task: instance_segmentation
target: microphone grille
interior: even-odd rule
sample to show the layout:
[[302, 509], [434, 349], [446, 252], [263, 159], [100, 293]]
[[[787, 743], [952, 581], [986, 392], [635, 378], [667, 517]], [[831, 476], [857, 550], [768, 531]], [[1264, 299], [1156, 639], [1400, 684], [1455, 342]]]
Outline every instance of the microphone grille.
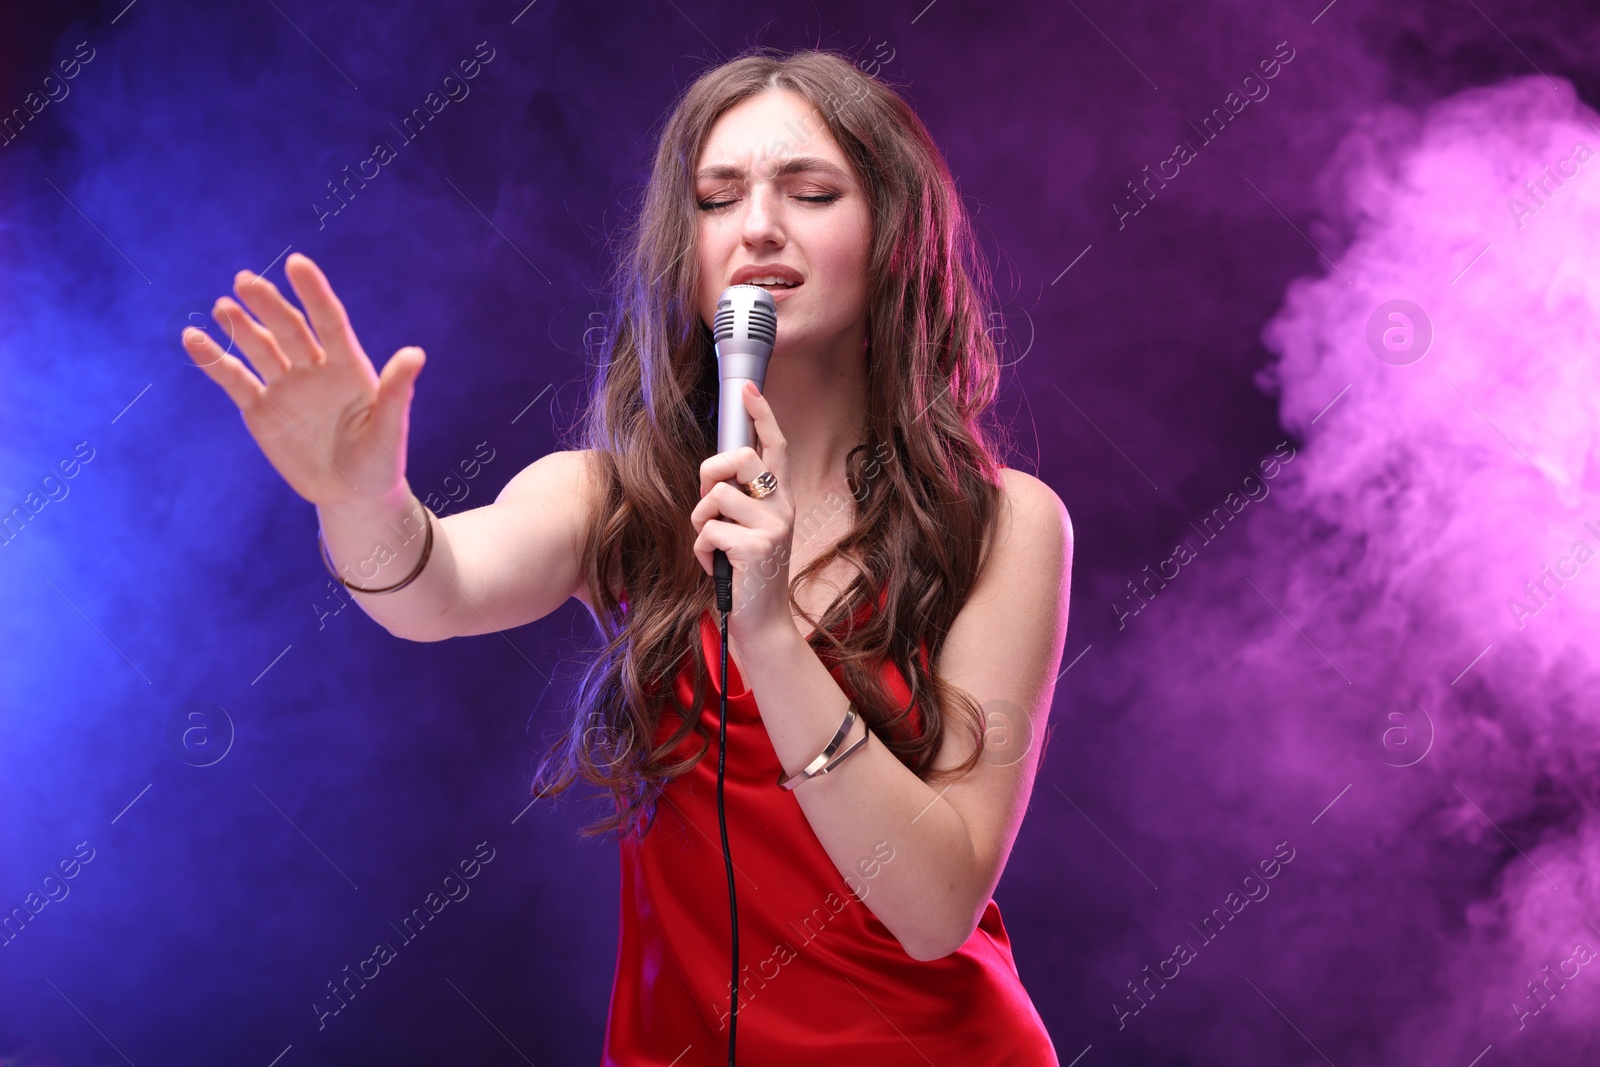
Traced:
[[770, 345], [775, 344], [776, 324], [775, 303], [770, 294], [759, 286], [737, 285], [726, 288], [719, 300], [713, 324], [714, 342], [718, 343], [738, 337], [746, 338]]

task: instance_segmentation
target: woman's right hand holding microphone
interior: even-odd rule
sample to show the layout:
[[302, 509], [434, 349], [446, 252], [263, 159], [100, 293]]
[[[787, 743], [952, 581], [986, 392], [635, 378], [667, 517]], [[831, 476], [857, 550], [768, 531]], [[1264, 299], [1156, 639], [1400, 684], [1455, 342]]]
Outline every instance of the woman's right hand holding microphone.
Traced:
[[321, 270], [306, 256], [293, 252], [285, 262], [285, 273], [309, 316], [310, 321], [267, 279], [243, 270], [234, 277], [234, 290], [242, 304], [224, 296], [217, 300], [211, 313], [249, 360], [255, 374], [198, 328], [186, 328], [181, 339], [187, 353], [230, 397], [266, 458], [297, 494], [319, 506], [402, 500], [410, 493], [405, 483], [406, 450], [410, 404], [425, 357], [420, 347], [401, 347], [378, 374], [359, 344], [344, 309]]

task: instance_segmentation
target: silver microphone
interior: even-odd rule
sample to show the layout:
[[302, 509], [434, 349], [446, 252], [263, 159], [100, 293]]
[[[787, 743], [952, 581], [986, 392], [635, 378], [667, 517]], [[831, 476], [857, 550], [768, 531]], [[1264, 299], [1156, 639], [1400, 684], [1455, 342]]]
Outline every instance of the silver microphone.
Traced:
[[[771, 293], [759, 286], [740, 284], [727, 287], [719, 298], [712, 329], [719, 376], [719, 394], [717, 428], [717, 451], [721, 453], [756, 444], [753, 421], [745, 406], [742, 392], [745, 381], [754, 381], [758, 389], [763, 388], [767, 366], [774, 347], [776, 330], [776, 305]], [[722, 549], [715, 549], [713, 573], [719, 610], [725, 613], [732, 610], [731, 589], [732, 571], [730, 562]]]
[[720, 383], [717, 429], [719, 453], [756, 444], [753, 423], [744, 405], [742, 391], [745, 381], [754, 381], [758, 389], [763, 387], [767, 366], [774, 347], [776, 328], [776, 305], [771, 293], [759, 286], [741, 284], [727, 287], [719, 298], [713, 325], [713, 333]]

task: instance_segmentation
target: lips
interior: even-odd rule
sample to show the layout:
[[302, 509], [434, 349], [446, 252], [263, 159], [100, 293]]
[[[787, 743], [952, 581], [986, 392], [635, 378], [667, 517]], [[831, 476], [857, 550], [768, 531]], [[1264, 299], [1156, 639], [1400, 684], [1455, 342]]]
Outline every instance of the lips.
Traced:
[[[729, 283], [730, 285], [747, 284], [759, 284], [775, 293], [788, 290], [803, 284], [803, 279], [799, 273], [792, 268], [778, 264], [747, 265], [736, 270]], [[775, 278], [779, 284], [770, 284]]]

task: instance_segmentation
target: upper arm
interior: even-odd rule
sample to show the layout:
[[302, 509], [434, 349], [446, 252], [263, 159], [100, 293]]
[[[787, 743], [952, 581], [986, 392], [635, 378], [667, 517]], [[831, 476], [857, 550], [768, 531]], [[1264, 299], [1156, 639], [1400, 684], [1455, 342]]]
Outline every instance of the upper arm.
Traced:
[[[939, 787], [967, 828], [977, 866], [970, 889], [972, 914], [956, 945], [970, 936], [1002, 873], [1031, 794], [1064, 645], [1068, 619], [1073, 536], [1070, 519], [1062, 502], [1047, 485], [1026, 473], [1007, 468], [1003, 472], [1004, 502], [989, 559], [950, 629], [937, 664], [942, 678], [971, 695], [985, 715], [985, 752], [967, 775]], [[975, 746], [969, 728], [949, 730], [933, 768], [953, 768], [968, 759]]]
[[451, 636], [468, 636], [517, 627], [543, 618], [574, 595], [586, 603], [581, 552], [597, 506], [597, 493], [590, 451], [553, 451], [530, 464], [509, 481], [493, 503], [444, 518], [462, 594], [443, 625]]

